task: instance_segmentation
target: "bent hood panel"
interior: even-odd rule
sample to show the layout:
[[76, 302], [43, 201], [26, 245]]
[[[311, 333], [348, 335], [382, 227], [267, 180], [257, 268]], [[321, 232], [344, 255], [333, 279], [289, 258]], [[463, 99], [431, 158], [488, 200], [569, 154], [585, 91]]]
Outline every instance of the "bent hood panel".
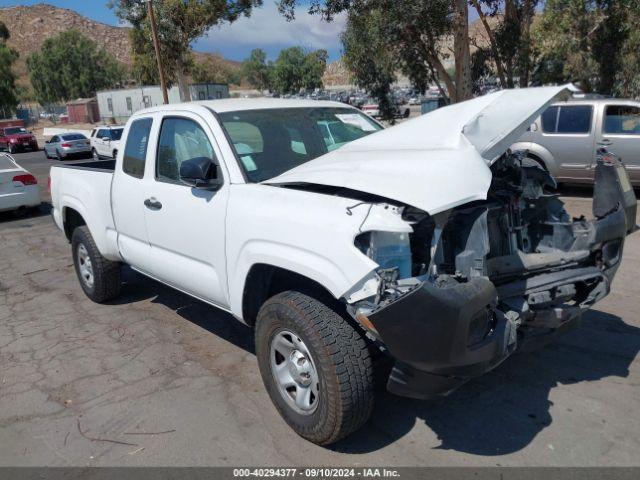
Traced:
[[533, 121], [549, 104], [568, 94], [572, 86], [504, 90], [436, 110], [430, 113], [360, 139], [264, 182], [270, 184], [293, 184], [308, 183], [335, 186], [366, 192], [408, 204], [432, 214], [475, 200], [485, 199], [491, 182], [491, 173], [488, 166], [522, 135]]

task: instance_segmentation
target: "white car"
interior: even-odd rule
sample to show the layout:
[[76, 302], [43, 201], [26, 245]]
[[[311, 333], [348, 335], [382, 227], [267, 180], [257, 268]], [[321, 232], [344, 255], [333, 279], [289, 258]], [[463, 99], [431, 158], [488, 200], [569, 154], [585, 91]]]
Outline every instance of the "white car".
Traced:
[[120, 141], [124, 130], [124, 126], [106, 125], [105, 126], [97, 127], [92, 130], [90, 138], [92, 157], [96, 160], [105, 157], [115, 159], [120, 148]]
[[52, 217], [71, 243], [71, 252], [81, 289], [94, 302], [106, 302], [120, 294], [122, 264], [227, 312], [255, 329], [256, 358], [266, 390], [285, 421], [302, 437], [319, 444], [330, 444], [360, 428], [371, 414], [375, 395], [373, 369], [384, 355], [395, 365], [386, 382], [390, 392], [419, 399], [446, 394], [497, 366], [522, 345], [543, 343], [578, 325], [582, 312], [607, 295], [621, 259], [626, 235], [635, 229], [636, 200], [621, 162], [609, 154], [598, 161], [593, 220], [571, 218], [551, 190], [555, 182], [544, 169], [507, 149], [551, 102], [569, 92], [564, 86], [507, 90], [443, 108], [384, 130], [361, 111], [336, 102], [266, 99], [234, 99], [165, 105], [136, 112], [125, 126], [123, 149], [115, 161], [51, 167]]
[[17, 164], [11, 155], [0, 152], [0, 212], [35, 207], [39, 206], [41, 202], [39, 189], [36, 178], [29, 172]]

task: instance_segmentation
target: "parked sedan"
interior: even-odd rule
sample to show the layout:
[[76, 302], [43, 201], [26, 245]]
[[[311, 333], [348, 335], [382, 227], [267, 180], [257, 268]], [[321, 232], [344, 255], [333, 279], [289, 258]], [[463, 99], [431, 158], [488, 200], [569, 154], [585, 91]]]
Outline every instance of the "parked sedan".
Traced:
[[30, 172], [19, 166], [11, 156], [4, 153], [0, 155], [0, 212], [7, 211], [40, 206], [40, 194], [36, 179]]
[[73, 157], [88, 157], [91, 153], [91, 147], [89, 139], [81, 133], [65, 133], [58, 135], [54, 135], [49, 141], [45, 142], [44, 149], [46, 157], [61, 160]]

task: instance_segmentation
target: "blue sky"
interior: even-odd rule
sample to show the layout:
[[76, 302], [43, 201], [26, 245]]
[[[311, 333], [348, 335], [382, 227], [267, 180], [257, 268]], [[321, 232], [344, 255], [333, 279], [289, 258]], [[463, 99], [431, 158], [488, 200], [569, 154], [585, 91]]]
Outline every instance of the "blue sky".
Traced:
[[[301, 46], [311, 49], [323, 48], [329, 51], [330, 61], [339, 58], [341, 51], [339, 36], [344, 27], [345, 15], [338, 16], [332, 23], [322, 22], [318, 17], [307, 14], [304, 8], [297, 11], [295, 21], [289, 23], [278, 13], [273, 0], [264, 0], [263, 6], [253, 12], [250, 18], [243, 18], [230, 25], [215, 27], [203, 38], [197, 41], [193, 46], [196, 51], [219, 53], [228, 58], [241, 61], [248, 56], [251, 49], [259, 47], [266, 51], [270, 58], [275, 58], [281, 49], [293, 46]], [[44, 3], [74, 10], [91, 19], [112, 25], [118, 25], [118, 20], [107, 6], [107, 0], [48, 0]], [[31, 5], [43, 2], [42, 0], [0, 0], [0, 6]]]

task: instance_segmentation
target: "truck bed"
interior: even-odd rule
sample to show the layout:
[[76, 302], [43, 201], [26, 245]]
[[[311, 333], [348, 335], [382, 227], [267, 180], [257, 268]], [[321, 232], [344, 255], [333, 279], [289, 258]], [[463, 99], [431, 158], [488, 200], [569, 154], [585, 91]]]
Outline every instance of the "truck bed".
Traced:
[[115, 169], [115, 158], [110, 160], [106, 160], [92, 161], [87, 162], [70, 164], [66, 165], [55, 165], [54, 168], [63, 168], [78, 169], [89, 170], [104, 171], [112, 173]]
[[100, 251], [109, 259], [118, 259], [118, 254], [115, 226], [112, 215], [111, 204], [111, 188], [115, 165], [115, 160], [93, 161], [73, 164], [52, 166], [50, 173], [50, 180], [53, 214], [57, 226], [62, 227], [64, 219], [67, 214], [66, 209], [75, 210], [87, 224]]

